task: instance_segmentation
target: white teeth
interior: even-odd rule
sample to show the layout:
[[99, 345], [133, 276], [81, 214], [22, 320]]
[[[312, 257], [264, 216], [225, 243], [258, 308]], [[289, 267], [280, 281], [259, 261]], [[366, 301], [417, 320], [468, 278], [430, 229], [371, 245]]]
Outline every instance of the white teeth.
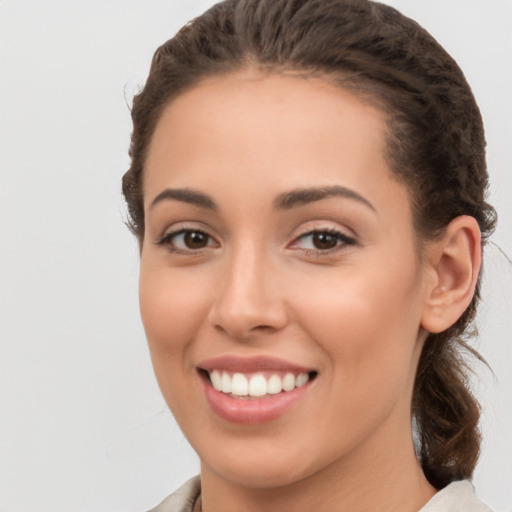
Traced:
[[231, 381], [229, 374], [225, 373], [222, 374], [221, 383], [221, 387], [222, 387], [221, 391], [224, 393], [231, 393], [232, 386]]
[[282, 378], [279, 374], [274, 374], [267, 378], [261, 373], [250, 375], [239, 373], [230, 374], [219, 370], [214, 370], [209, 373], [212, 385], [216, 390], [226, 394], [231, 394], [237, 396], [244, 396], [259, 397], [269, 395], [277, 394], [281, 392], [287, 392], [304, 385], [309, 381], [309, 374], [304, 372], [296, 375], [290, 372], [285, 374]]
[[249, 384], [247, 379], [244, 374], [239, 373], [235, 373], [232, 378], [231, 387], [231, 394], [239, 396], [247, 396], [249, 393]]
[[284, 391], [290, 391], [295, 388], [295, 376], [291, 373], [287, 373], [283, 379], [282, 383], [282, 387]]
[[282, 390], [282, 382], [281, 378], [277, 375], [273, 375], [268, 379], [267, 386], [267, 392], [270, 394], [276, 394], [281, 392]]
[[255, 375], [250, 378], [249, 384], [249, 396], [263, 396], [267, 394], [267, 381], [263, 375]]
[[295, 384], [296, 387], [300, 387], [307, 383], [307, 382], [309, 379], [309, 375], [306, 373], [302, 373], [298, 375], [296, 379]]
[[220, 371], [215, 370], [210, 374], [210, 378], [213, 386], [217, 391], [221, 391], [222, 389], [222, 378], [219, 372]]

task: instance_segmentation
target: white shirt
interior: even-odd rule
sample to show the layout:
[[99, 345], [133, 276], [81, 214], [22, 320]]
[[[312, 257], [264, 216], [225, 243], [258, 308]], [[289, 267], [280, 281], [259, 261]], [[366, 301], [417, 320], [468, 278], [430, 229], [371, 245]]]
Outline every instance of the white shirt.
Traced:
[[489, 508], [481, 502], [476, 497], [474, 488], [470, 480], [454, 481], [436, 494], [419, 512], [492, 512]]

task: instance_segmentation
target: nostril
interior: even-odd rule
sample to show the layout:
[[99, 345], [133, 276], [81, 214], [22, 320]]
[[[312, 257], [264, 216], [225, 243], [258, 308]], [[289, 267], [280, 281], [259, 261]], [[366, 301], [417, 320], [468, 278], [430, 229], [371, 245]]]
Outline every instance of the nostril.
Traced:
[[259, 325], [257, 326], [256, 326], [251, 329], [252, 331], [256, 331], [271, 332], [275, 330], [275, 328], [269, 325]]
[[272, 334], [279, 329], [271, 325], [265, 325], [263, 324], [254, 326], [246, 325], [236, 325], [234, 322], [229, 325], [225, 325], [218, 323], [214, 325], [214, 329], [219, 332], [232, 338], [239, 340], [250, 340], [255, 335], [265, 335]]

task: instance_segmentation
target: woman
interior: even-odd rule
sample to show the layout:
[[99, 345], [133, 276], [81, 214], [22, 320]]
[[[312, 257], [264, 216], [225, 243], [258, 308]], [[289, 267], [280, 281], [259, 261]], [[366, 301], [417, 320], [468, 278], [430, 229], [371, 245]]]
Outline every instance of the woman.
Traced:
[[482, 121], [471, 91], [457, 65], [423, 28], [388, 6], [364, 0], [227, 0], [208, 10], [156, 51], [146, 86], [134, 100], [131, 166], [122, 181], [132, 227], [141, 247], [140, 306], [156, 376], [167, 403], [201, 461], [201, 478], [192, 480], [154, 510], [252, 511], [293, 510], [484, 511], [469, 482], [479, 453], [478, 405], [467, 386], [461, 354], [478, 302], [482, 245], [495, 227], [495, 211], [484, 201], [487, 182]]

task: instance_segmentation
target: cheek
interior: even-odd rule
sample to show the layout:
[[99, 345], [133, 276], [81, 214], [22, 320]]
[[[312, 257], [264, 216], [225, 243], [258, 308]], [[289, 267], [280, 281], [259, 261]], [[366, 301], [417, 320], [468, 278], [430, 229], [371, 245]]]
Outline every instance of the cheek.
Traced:
[[179, 345], [186, 340], [188, 331], [193, 330], [196, 318], [203, 309], [201, 298], [205, 294], [198, 294], [197, 290], [204, 289], [204, 282], [182, 273], [177, 272], [172, 269], [156, 268], [149, 262], [142, 260], [139, 283], [139, 298], [141, 315], [150, 344]]
[[342, 269], [337, 273], [333, 272], [328, 279], [302, 283], [308, 291], [306, 295], [295, 291], [294, 295], [306, 297], [298, 306], [297, 317], [302, 319], [302, 326], [328, 356], [328, 365], [334, 369], [332, 375], [341, 380], [357, 393], [373, 392], [380, 386], [386, 385], [397, 390], [402, 388], [415, 370], [418, 333], [421, 315], [421, 292], [416, 265], [411, 265], [400, 270], [391, 266], [380, 265], [379, 270], [372, 270], [372, 266], [367, 266], [364, 272], [356, 272], [351, 269]]
[[187, 349], [193, 340], [201, 326], [206, 314], [208, 302], [204, 279], [190, 275], [185, 272], [177, 272], [172, 269], [155, 268], [143, 259], [141, 263], [141, 269], [139, 287], [140, 310], [156, 375], [162, 388], [166, 386], [164, 382], [191, 370], [192, 364], [189, 360], [191, 353]]
[[190, 410], [190, 403], [196, 401], [195, 390], [186, 383], [195, 380], [196, 371], [191, 358], [192, 354], [191, 347], [205, 317], [207, 293], [198, 293], [198, 290], [204, 290], [204, 281], [198, 282], [195, 278], [168, 268], [154, 267], [142, 258], [139, 288], [139, 296], [141, 315], [145, 330], [155, 375], [163, 396], [178, 422], [186, 432], [192, 427], [186, 425]]

